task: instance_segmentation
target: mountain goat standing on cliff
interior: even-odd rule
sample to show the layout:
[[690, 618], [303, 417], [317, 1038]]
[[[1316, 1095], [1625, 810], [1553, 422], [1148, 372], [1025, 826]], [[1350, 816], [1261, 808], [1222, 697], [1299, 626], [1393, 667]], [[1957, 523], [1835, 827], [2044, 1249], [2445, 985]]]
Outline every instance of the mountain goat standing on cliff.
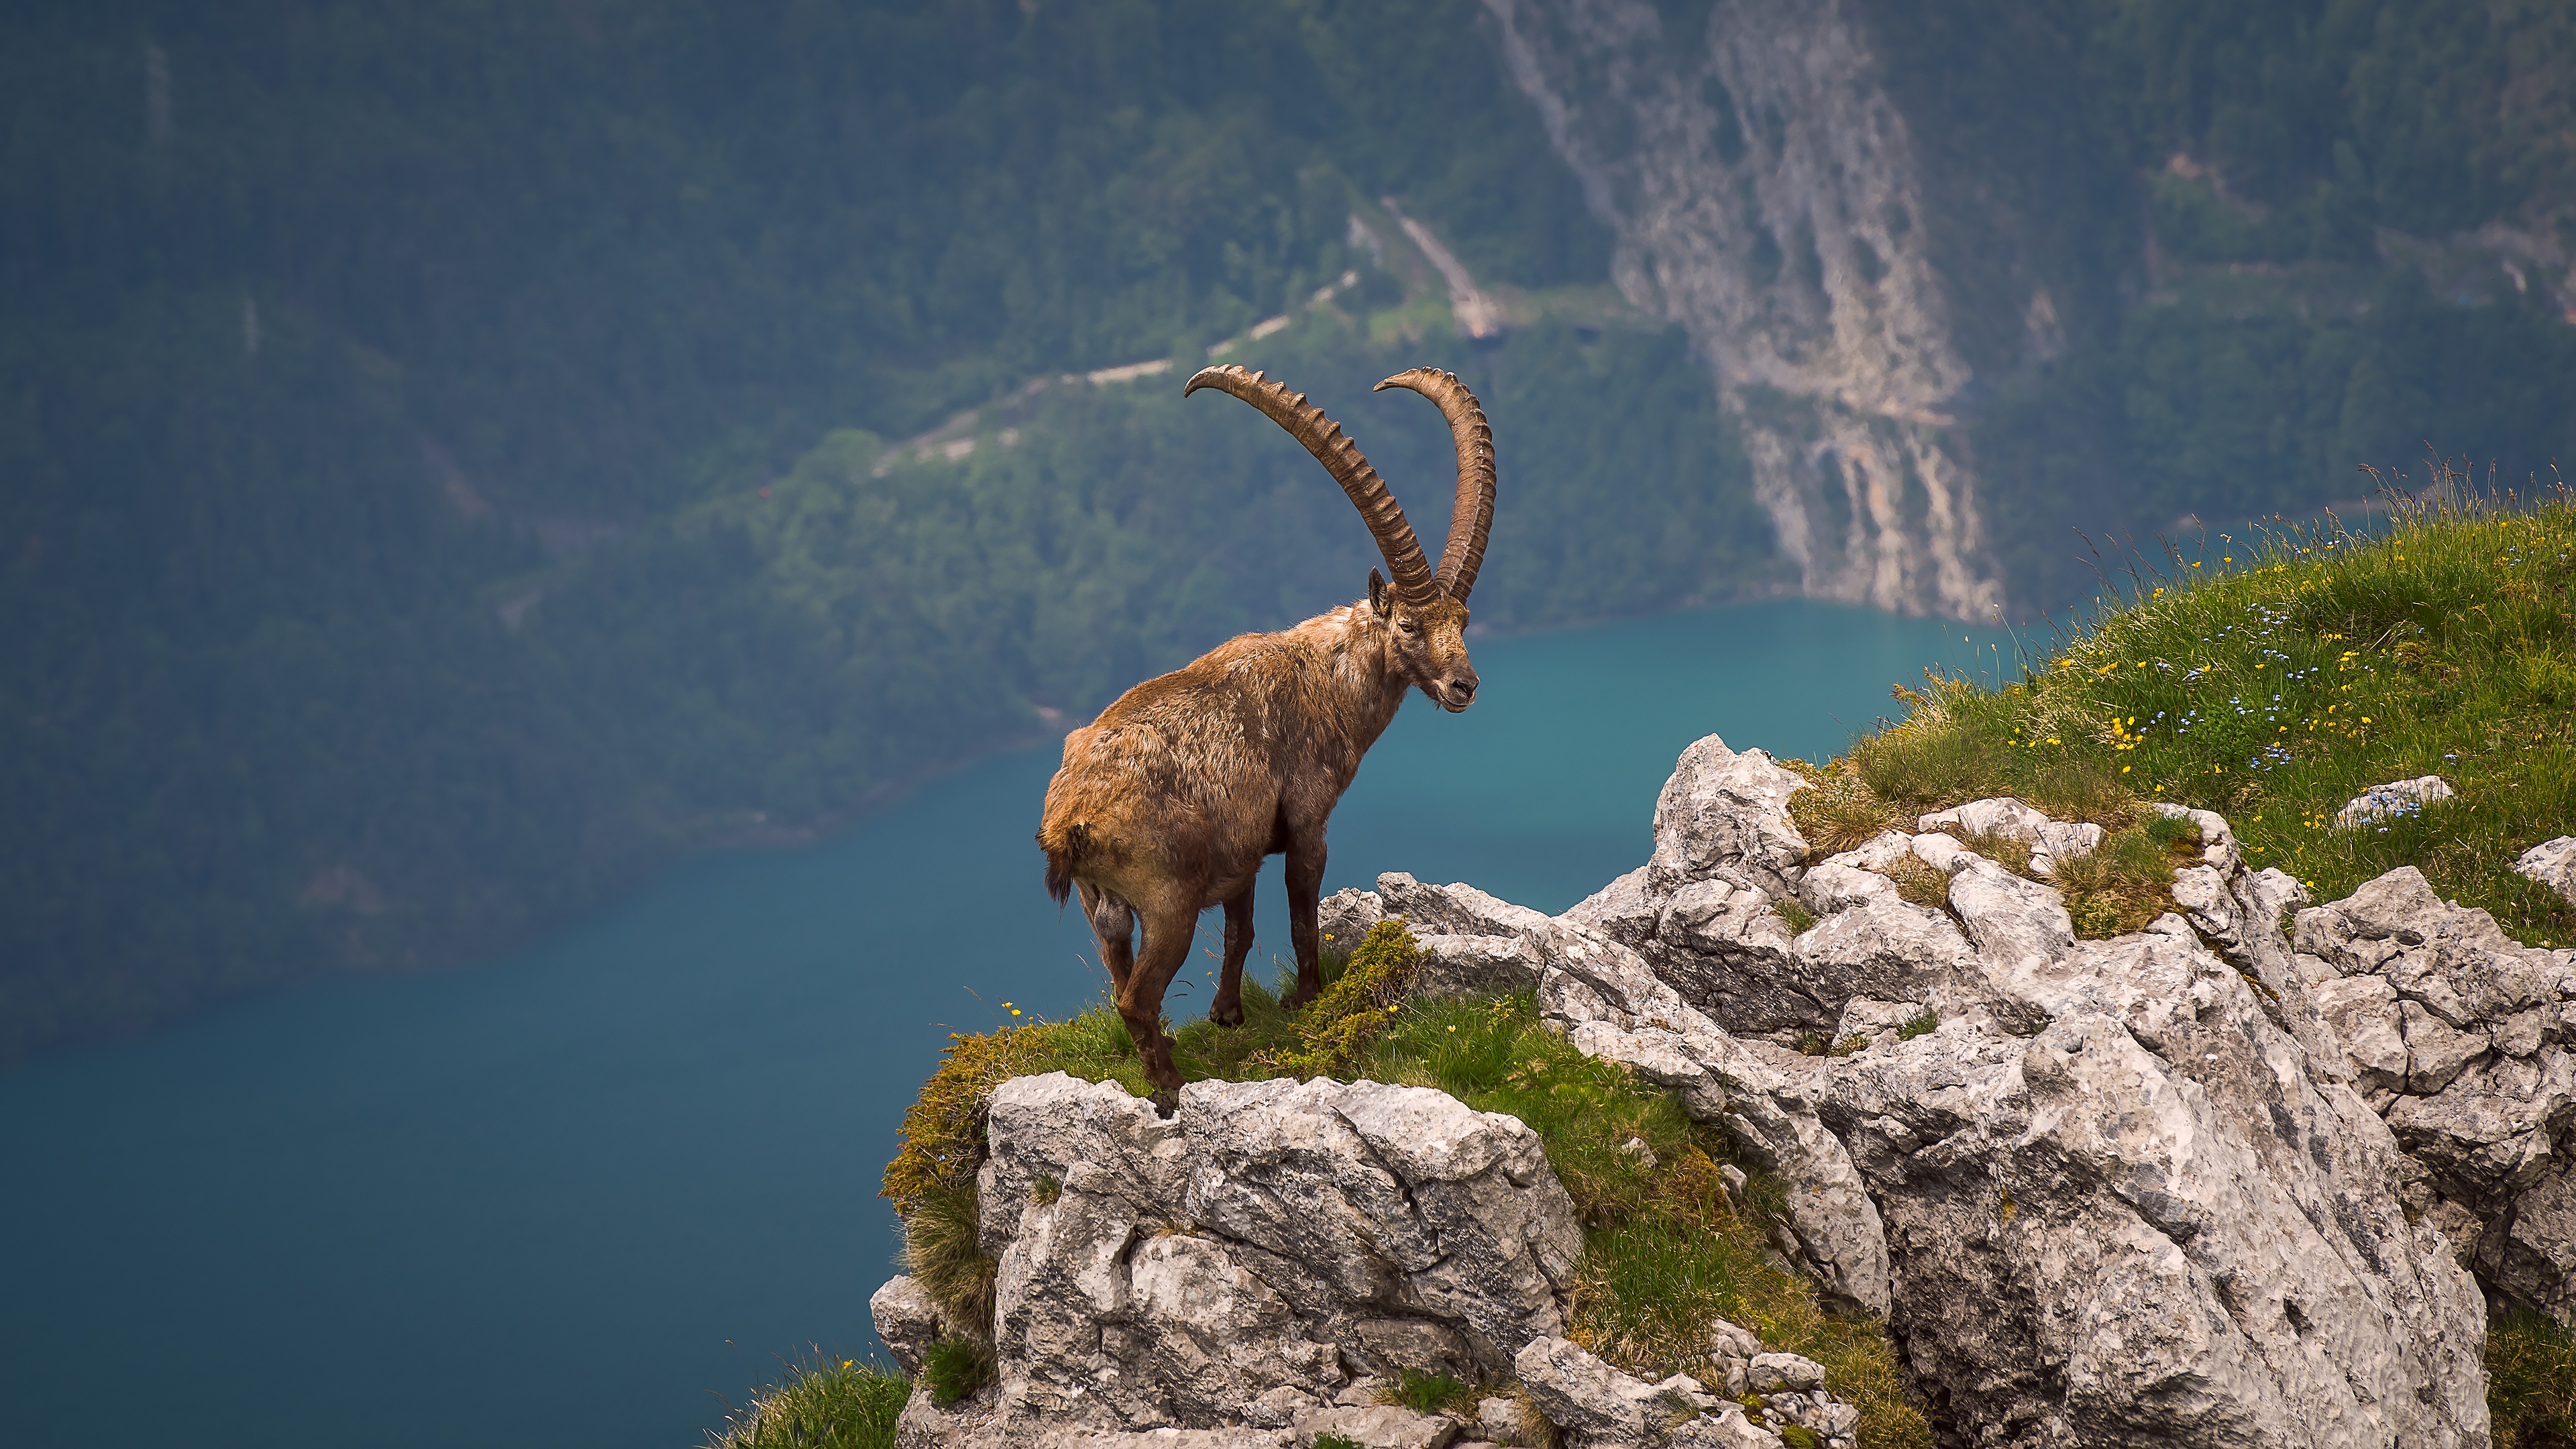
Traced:
[[[1209, 1015], [1221, 1025], [1241, 1025], [1240, 970], [1253, 938], [1253, 885], [1263, 857], [1284, 852], [1298, 980], [1288, 1004], [1300, 1006], [1320, 992], [1317, 913], [1329, 814], [1412, 687], [1453, 713], [1467, 709], [1479, 684], [1461, 637], [1493, 514], [1495, 470], [1490, 430], [1477, 400], [1450, 372], [1418, 367], [1376, 385], [1414, 390], [1437, 405], [1452, 430], [1457, 498], [1441, 565], [1433, 572], [1401, 510], [1356, 445], [1303, 396], [1236, 365], [1203, 369], [1183, 389], [1219, 388], [1258, 408], [1305, 446], [1346, 491], [1372, 532], [1393, 582], [1371, 569], [1367, 596], [1278, 633], [1239, 635], [1180, 670], [1136, 685], [1066, 739], [1062, 763], [1049, 785], [1037, 840], [1047, 854], [1046, 886], [1060, 904], [1077, 887], [1113, 982], [1115, 1002], [1155, 1086], [1168, 1095], [1181, 1085], [1160, 1020], [1165, 990], [1187, 958], [1200, 910], [1225, 907], [1223, 975]], [[1141, 917], [1142, 952], [1131, 952], [1131, 933]]]

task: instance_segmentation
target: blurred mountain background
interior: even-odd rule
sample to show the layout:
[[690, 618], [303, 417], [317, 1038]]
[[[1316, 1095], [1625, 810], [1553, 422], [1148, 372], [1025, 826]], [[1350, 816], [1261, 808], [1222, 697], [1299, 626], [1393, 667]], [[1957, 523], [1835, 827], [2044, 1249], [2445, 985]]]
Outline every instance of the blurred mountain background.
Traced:
[[1447, 438], [1432, 410], [1366, 389], [1417, 362], [1459, 370], [1495, 417], [1504, 489], [1476, 618], [1516, 630], [1783, 592], [1973, 620], [2040, 616], [2093, 585], [2089, 544], [2348, 504], [2429, 442], [2527, 488], [2576, 432], [2576, 9], [2539, 0], [2057, 0], [1276, 1], [1264, 6], [973, 0], [178, 5], [28, 0], [0, 19], [0, 819], [0, 1061], [322, 972], [472, 960], [561, 922], [689, 848], [806, 838], [940, 766], [1042, 736], [1235, 631], [1276, 627], [1358, 594], [1373, 552], [1337, 489], [1250, 409], [1177, 396], [1195, 366], [1236, 359], [1305, 387], [1360, 440], [1433, 539], [1446, 520]]

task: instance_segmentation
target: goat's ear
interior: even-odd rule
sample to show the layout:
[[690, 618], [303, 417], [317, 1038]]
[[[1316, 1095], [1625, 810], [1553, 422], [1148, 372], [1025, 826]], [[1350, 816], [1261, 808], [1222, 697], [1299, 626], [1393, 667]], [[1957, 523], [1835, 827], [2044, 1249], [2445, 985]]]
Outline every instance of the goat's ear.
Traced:
[[1381, 619], [1388, 615], [1391, 607], [1386, 582], [1379, 570], [1373, 567], [1370, 571], [1368, 583], [1368, 598], [1372, 609]]

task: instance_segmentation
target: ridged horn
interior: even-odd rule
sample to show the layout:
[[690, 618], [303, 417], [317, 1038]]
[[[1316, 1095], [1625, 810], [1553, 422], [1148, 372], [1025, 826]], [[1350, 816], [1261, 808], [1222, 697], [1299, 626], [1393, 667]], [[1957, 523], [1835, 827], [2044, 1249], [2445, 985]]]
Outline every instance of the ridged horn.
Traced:
[[1436, 581], [1454, 599], [1464, 604], [1476, 579], [1486, 548], [1496, 495], [1496, 465], [1490, 427], [1477, 399], [1451, 372], [1427, 367], [1413, 369], [1379, 382], [1375, 390], [1397, 387], [1416, 391], [1437, 405], [1452, 432], [1456, 463], [1456, 494], [1449, 532]]
[[1298, 392], [1238, 365], [1206, 367], [1187, 380], [1184, 396], [1206, 386], [1230, 393], [1264, 413], [1304, 446], [1326, 468], [1356, 506], [1379, 546], [1398, 598], [1417, 607], [1436, 599], [1440, 587], [1423, 553], [1414, 532], [1380, 476], [1342, 429]]

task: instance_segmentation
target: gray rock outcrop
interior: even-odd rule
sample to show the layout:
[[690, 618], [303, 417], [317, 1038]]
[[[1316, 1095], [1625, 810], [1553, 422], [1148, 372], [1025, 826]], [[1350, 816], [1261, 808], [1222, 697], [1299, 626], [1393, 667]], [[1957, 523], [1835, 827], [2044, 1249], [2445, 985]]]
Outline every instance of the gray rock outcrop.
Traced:
[[2493, 1294], [2576, 1323], [2576, 1055], [2576, 951], [2533, 949], [2510, 940], [2486, 912], [2443, 902], [2411, 865], [2371, 880], [2347, 899], [2299, 912], [2294, 943], [2313, 998], [2348, 1054], [2356, 1086], [2388, 1123], [2406, 1158], [2406, 1180], [2399, 1194], [2409, 1211], [2440, 1227]]
[[[1000, 1448], [1055, 1436], [1174, 1429], [1237, 1434], [1208, 1444], [1305, 1442], [1328, 1428], [1364, 1443], [1399, 1442], [1354, 1433], [1361, 1417], [1389, 1434], [1400, 1409], [1331, 1401], [1355, 1382], [1416, 1368], [1472, 1382], [1506, 1373], [1525, 1343], [1560, 1333], [1581, 1233], [1534, 1133], [1514, 1118], [1474, 1112], [1442, 1092], [1364, 1082], [1190, 1083], [1171, 1120], [1115, 1084], [1090, 1084], [1060, 1073], [1005, 1082], [991, 1100], [988, 1158], [978, 1177], [983, 1247], [999, 1264], [993, 1332], [1000, 1382], [974, 1402], [943, 1412], [919, 1388], [906, 1411], [903, 1444]], [[1248, 1405], [1267, 1405], [1271, 1425], [1250, 1424]]]
[[[1939, 831], [1891, 837], [1804, 868], [1781, 858], [1788, 790], [1701, 791], [1714, 763], [1739, 779], [1767, 765], [1705, 740], [1686, 755], [1665, 795], [1706, 798], [1682, 843], [1665, 839], [1678, 812], [1658, 811], [1657, 863], [1521, 939], [1542, 962], [1540, 1004], [1580, 1048], [1678, 1089], [1693, 1116], [1720, 1124], [1791, 1183], [1789, 1242], [1831, 1296], [1888, 1316], [1912, 1377], [1945, 1435], [1978, 1445], [2322, 1443], [2484, 1445], [2483, 1302], [2436, 1222], [2412, 1222], [2399, 1194], [2416, 1170], [2362, 1092], [2278, 925], [2296, 883], [2247, 870], [2223, 820], [2196, 815], [2204, 846], [2177, 874], [2177, 910], [2131, 937], [2078, 941], [2056, 888], [2009, 872]], [[1755, 932], [1706, 929], [1792, 891], [1819, 920], [1778, 954]], [[1809, 1021], [1837, 1034], [1858, 1001], [1868, 1047], [1846, 1057], [1804, 1056], [1781, 1039]], [[1910, 859], [1948, 875], [1944, 908], [1910, 905], [1885, 873]], [[2063, 850], [2078, 843], [1998, 808], [1949, 822], [1969, 835], [2016, 823]], [[1884, 1023], [1908, 1007], [1933, 1013], [1938, 1029], [1904, 1040]], [[1731, 887], [1716, 916], [1687, 905], [1687, 887], [1713, 879]], [[1776, 970], [1768, 997], [1750, 977]]]
[[2533, 847], [2521, 854], [2513, 867], [2517, 873], [2549, 887], [2572, 904], [2576, 904], [2576, 836], [2562, 836]]

